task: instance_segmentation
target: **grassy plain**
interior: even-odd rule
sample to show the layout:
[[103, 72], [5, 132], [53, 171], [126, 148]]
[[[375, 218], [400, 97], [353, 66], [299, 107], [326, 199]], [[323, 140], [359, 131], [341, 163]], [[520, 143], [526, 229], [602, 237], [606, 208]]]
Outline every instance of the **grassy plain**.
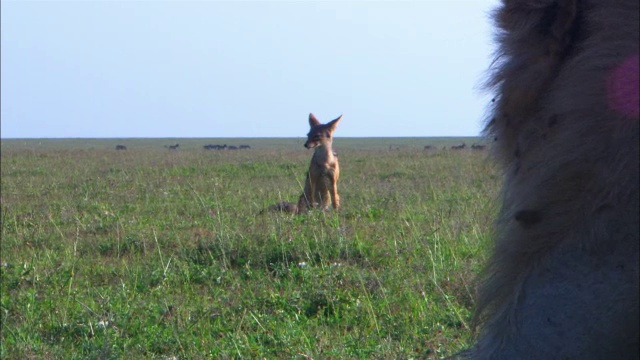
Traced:
[[[281, 200], [297, 201], [312, 152], [302, 148], [303, 139], [186, 139], [2, 140], [1, 163], [1, 337], [0, 358], [5, 359], [205, 359], [265, 358], [270, 359], [437, 359], [469, 346], [473, 282], [488, 249], [500, 177], [484, 151], [425, 151], [423, 145], [448, 146], [477, 139], [335, 139], [334, 146], [339, 154], [342, 175], [338, 186], [344, 208], [339, 212], [314, 212], [299, 216], [261, 211]], [[252, 145], [248, 151], [205, 151], [202, 144]], [[161, 146], [180, 142], [179, 151], [169, 151]], [[114, 151], [115, 144], [125, 144], [129, 150]]]

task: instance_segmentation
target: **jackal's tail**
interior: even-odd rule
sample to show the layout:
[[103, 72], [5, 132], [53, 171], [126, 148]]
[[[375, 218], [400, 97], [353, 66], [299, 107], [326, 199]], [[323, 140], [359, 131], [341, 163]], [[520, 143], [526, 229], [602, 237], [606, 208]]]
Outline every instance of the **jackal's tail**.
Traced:
[[268, 211], [272, 211], [290, 213], [296, 214], [298, 212], [298, 208], [297, 204], [292, 203], [285, 201], [276, 204], [268, 207], [267, 209]]

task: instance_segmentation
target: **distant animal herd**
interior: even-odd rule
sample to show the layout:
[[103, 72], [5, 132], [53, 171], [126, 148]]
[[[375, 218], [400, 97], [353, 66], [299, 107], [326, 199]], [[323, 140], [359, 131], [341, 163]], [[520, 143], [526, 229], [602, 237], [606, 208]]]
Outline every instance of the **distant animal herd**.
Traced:
[[[203, 145], [203, 149], [208, 150], [231, 150], [250, 149], [252, 146], [244, 144], [238, 146], [234, 145], [229, 145], [225, 144], [221, 145], [217, 144], [206, 144], [208, 145]], [[174, 145], [164, 145], [164, 147], [170, 150], [178, 150], [180, 146], [178, 143]], [[117, 144], [115, 148], [117, 150], [127, 150], [127, 146], [121, 144]]]
[[[242, 145], [212, 144], [207, 144], [202, 146], [204, 150], [234, 150], [251, 149], [251, 145], [242, 144]], [[466, 143], [461, 143], [463, 144], [450, 146], [450, 150], [462, 150], [467, 148]], [[481, 151], [486, 149], [486, 145], [474, 144], [470, 146], [470, 149], [475, 150]], [[177, 144], [171, 145], [164, 145], [164, 148], [175, 151], [179, 149], [180, 145], [176, 143]], [[425, 145], [423, 150], [437, 150], [437, 147], [433, 145]], [[117, 144], [115, 148], [117, 150], [127, 150], [127, 146], [121, 144]], [[400, 146], [393, 146], [393, 145], [388, 148], [391, 150], [400, 150]], [[447, 146], [443, 146], [441, 150], [447, 150]]]
[[202, 147], [206, 150], [230, 150], [247, 149], [251, 149], [250, 145], [239, 145], [239, 146], [223, 144], [224, 145], [212, 144], [207, 144], [209, 145], [205, 145]]

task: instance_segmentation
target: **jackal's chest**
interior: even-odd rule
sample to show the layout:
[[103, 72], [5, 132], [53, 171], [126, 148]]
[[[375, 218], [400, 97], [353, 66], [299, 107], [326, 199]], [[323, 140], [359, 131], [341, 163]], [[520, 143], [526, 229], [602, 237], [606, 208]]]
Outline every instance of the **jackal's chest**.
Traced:
[[312, 165], [309, 172], [311, 177], [315, 179], [316, 179], [316, 181], [330, 182], [330, 179], [334, 177], [335, 175], [335, 168], [333, 167], [313, 167]]
[[310, 180], [315, 184], [315, 188], [319, 191], [326, 191], [331, 188], [331, 184], [333, 183], [333, 180], [337, 178], [337, 163], [333, 161], [326, 161], [328, 159], [321, 159], [325, 161], [317, 161], [319, 159], [315, 158], [310, 167], [309, 172]]

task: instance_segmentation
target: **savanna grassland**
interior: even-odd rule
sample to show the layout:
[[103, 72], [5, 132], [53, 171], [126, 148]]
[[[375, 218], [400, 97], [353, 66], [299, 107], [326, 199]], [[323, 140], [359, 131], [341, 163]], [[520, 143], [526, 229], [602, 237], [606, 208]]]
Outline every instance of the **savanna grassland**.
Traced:
[[[316, 211], [300, 216], [262, 211], [281, 200], [297, 201], [312, 152], [302, 147], [303, 139], [2, 140], [1, 163], [1, 359], [242, 359], [437, 359], [468, 346], [471, 340], [470, 322], [475, 278], [488, 250], [500, 175], [484, 151], [445, 151], [440, 148], [476, 139], [337, 139], [333, 142], [340, 159], [341, 177], [338, 185], [343, 207], [342, 211]], [[251, 144], [251, 150], [203, 150], [202, 144]], [[116, 152], [114, 144], [125, 144], [129, 150]], [[177, 152], [162, 147], [180, 142]], [[423, 150], [430, 143], [439, 150]]]

